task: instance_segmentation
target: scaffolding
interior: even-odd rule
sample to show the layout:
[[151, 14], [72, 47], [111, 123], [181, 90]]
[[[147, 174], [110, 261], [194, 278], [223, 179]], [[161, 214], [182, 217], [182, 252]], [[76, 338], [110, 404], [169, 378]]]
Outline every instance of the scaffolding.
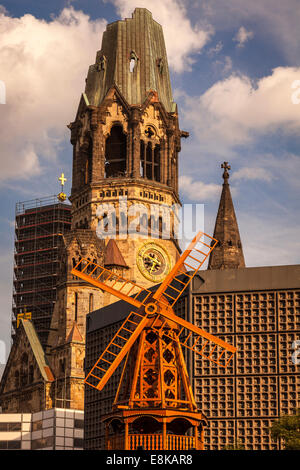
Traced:
[[14, 267], [12, 319], [12, 340], [14, 340], [18, 315], [26, 310], [32, 312], [32, 320], [42, 345], [46, 346], [54, 306], [56, 299], [58, 281], [60, 273], [60, 250], [62, 242], [62, 235], [71, 229], [71, 205], [57, 201], [57, 196], [53, 196], [16, 203], [15, 228]]

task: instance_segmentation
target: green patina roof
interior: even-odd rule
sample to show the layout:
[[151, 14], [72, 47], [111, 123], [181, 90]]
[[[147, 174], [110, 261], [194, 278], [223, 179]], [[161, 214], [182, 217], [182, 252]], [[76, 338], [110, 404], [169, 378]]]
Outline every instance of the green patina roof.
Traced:
[[[136, 8], [131, 18], [109, 24], [103, 34], [102, 47], [97, 54], [96, 63], [89, 68], [85, 92], [87, 100], [91, 105], [99, 106], [111, 86], [116, 84], [129, 105], [141, 105], [147, 97], [150, 90], [156, 91], [160, 100], [168, 112], [174, 112], [175, 108], [173, 100], [162, 26], [153, 20], [151, 12], [144, 8]], [[130, 72], [130, 56], [137, 57], [134, 71]]]

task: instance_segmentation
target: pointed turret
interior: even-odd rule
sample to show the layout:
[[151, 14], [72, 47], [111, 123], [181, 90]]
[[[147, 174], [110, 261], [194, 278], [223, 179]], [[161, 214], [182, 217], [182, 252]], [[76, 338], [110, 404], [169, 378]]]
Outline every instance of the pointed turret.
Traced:
[[224, 162], [221, 166], [224, 170], [223, 175], [224, 182], [217, 216], [214, 231], [214, 236], [219, 242], [217, 246], [212, 253], [209, 260], [208, 269], [233, 269], [245, 267], [245, 263], [238, 225], [231, 195], [229, 183], [228, 184], [230, 165], [229, 167], [228, 162]]
[[78, 328], [77, 322], [75, 321], [74, 320], [73, 326], [66, 340], [66, 343], [77, 342], [84, 342], [84, 340]]
[[105, 249], [104, 258], [104, 265], [106, 268], [119, 267], [124, 268], [128, 268], [123, 256], [118, 247], [117, 244], [114, 239], [110, 239], [107, 244]]

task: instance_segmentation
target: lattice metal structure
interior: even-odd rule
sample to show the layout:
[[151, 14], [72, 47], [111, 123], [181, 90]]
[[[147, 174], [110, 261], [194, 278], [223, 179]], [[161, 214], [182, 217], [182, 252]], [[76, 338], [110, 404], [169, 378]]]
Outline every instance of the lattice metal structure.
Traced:
[[[213, 332], [222, 329], [228, 342], [235, 336], [238, 350], [234, 364], [230, 365], [221, 377], [219, 368], [206, 361], [195, 360], [195, 376], [196, 400], [210, 419], [210, 425], [206, 430], [205, 440], [207, 449], [218, 450], [237, 442], [247, 450], [267, 450], [278, 449], [279, 444], [271, 440], [270, 429], [273, 420], [284, 414], [293, 414], [300, 405], [300, 377], [298, 371], [299, 365], [294, 364], [292, 358], [295, 342], [299, 338], [300, 324], [300, 289], [268, 290], [265, 282], [265, 290], [244, 291], [236, 292], [194, 293], [194, 317], [198, 324]], [[263, 277], [263, 268], [255, 268], [259, 276]], [[283, 277], [281, 283], [287, 282]]]
[[63, 234], [70, 230], [71, 224], [71, 206], [57, 201], [57, 195], [43, 198], [16, 203], [15, 232], [14, 267], [12, 319], [12, 339], [14, 339], [17, 324], [17, 315], [26, 311], [31, 312], [34, 325], [42, 344], [46, 345], [49, 331], [52, 313], [56, 297], [56, 288], [60, 270], [60, 260], [59, 253]]

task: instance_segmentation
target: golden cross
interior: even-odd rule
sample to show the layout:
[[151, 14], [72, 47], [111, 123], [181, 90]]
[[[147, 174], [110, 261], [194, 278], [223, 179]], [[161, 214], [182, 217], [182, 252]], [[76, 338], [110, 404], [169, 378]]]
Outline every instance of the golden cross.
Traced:
[[63, 172], [59, 178], [58, 178], [61, 183], [62, 186], [64, 186], [64, 184], [67, 180], [67, 177], [66, 179], [64, 173]]
[[223, 162], [225, 163], [221, 164], [221, 168], [224, 169], [223, 175], [224, 181], [227, 181], [229, 178], [229, 171], [231, 168], [231, 166], [227, 163], [229, 162]]
[[17, 314], [17, 328], [19, 328], [21, 318], [25, 319], [26, 320], [31, 320], [32, 316], [32, 312], [28, 312], [27, 313], [26, 308], [25, 306], [24, 311], [25, 312]]

